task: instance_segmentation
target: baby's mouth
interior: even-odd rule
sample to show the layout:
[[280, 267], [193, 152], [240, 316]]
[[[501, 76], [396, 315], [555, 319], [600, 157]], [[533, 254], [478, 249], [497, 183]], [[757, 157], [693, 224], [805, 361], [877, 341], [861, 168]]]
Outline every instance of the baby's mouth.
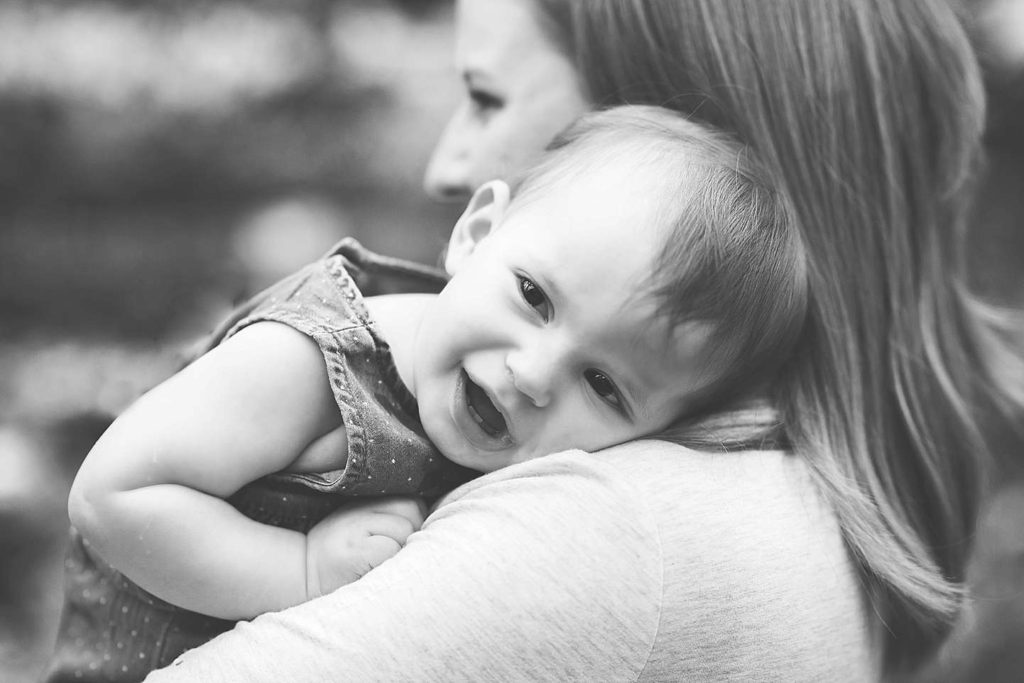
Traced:
[[463, 375], [467, 408], [470, 415], [478, 426], [491, 437], [502, 438], [508, 434], [507, 424], [502, 414], [494, 404], [482, 387], [473, 382], [463, 370]]

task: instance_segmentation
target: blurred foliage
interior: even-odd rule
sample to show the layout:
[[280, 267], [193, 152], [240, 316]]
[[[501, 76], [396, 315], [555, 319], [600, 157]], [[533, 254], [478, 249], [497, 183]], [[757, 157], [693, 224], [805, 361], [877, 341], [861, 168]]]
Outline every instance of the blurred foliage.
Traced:
[[[359, 188], [382, 180], [359, 172], [358, 167], [385, 132], [366, 118], [392, 105], [404, 83], [386, 81], [416, 63], [416, 54], [395, 54], [396, 42], [417, 32], [372, 3], [298, 2], [294, 3], [163, 2], [139, 4], [64, 2], [5, 3], [0, 10], [6, 68], [0, 67], [0, 114], [6, 124], [0, 134], [0, 199], [11, 201], [133, 198], [137, 200], [235, 195], [310, 184], [332, 190]], [[376, 55], [362, 55], [361, 60], [378, 64], [378, 74], [366, 74], [348, 55], [350, 26], [383, 29]], [[434, 3], [418, 3], [420, 16]]]
[[[0, 2], [0, 307], [3, 337], [41, 331], [114, 336], [160, 336], [174, 330], [211, 290], [235, 299], [252, 286], [231, 248], [232, 239], [249, 214], [278, 199], [305, 197], [335, 205], [339, 216], [334, 234], [296, 257], [296, 265], [344, 234], [354, 234], [375, 247], [401, 245], [405, 256], [430, 260], [440, 249], [452, 212], [435, 208], [419, 193], [419, 179], [430, 145], [440, 129], [455, 83], [449, 71], [448, 4], [437, 2], [261, 2]], [[378, 205], [391, 226], [369, 218]]]

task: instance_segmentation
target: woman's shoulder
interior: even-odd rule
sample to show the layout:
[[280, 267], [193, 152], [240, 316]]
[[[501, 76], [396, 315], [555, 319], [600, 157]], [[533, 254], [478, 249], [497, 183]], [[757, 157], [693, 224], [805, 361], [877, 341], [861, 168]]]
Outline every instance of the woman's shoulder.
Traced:
[[[553, 455], [492, 473], [458, 489], [443, 502], [440, 511], [457, 512], [461, 500], [536, 527], [551, 545], [577, 547], [575, 552], [633, 558], [632, 593], [653, 597], [659, 615], [644, 675], [656, 679], [683, 670], [703, 671], [713, 677], [759, 678], [854, 680], [872, 679], [875, 665], [870, 624], [854, 566], [847, 552], [835, 516], [822, 501], [804, 461], [780, 450], [706, 454], [664, 442], [647, 440], [622, 445], [596, 453], [574, 451]], [[560, 556], [562, 574], [572, 575], [573, 552]]]
[[[439, 510], [467, 498], [517, 501], [536, 498], [553, 507], [578, 506], [603, 510], [608, 515], [627, 516], [657, 528], [658, 533], [685, 534], [691, 541], [708, 534], [732, 536], [738, 542], [743, 536], [788, 535], [792, 532], [813, 532], [815, 538], [834, 546], [839, 534], [834, 516], [821, 500], [806, 465], [799, 458], [781, 451], [754, 451], [727, 453], [705, 453], [662, 441], [644, 439], [596, 452], [568, 451], [521, 463], [483, 476], [453, 491], [439, 503]], [[607, 515], [581, 521], [594, 524]]]
[[359, 580], [324, 597], [280, 613], [264, 615], [188, 653], [160, 680], [299, 680], [313, 672], [343, 672], [346, 680], [442, 680], [621, 681], [872, 680], [874, 673], [855, 582], [833, 522], [816, 520], [820, 511], [798, 468], [779, 453], [748, 453], [749, 463], [726, 456], [719, 460], [672, 445], [647, 441], [594, 454], [567, 451], [479, 477], [448, 495], [398, 554]]
[[[660, 441], [646, 440], [626, 444], [592, 454], [574, 465], [583, 476], [594, 477], [587, 470], [598, 470], [614, 481], [619, 495], [639, 502], [656, 520], [662, 533], [688, 541], [729, 542], [729, 557], [738, 559], [751, 539], [760, 544], [771, 541], [774, 547], [784, 546], [813, 548], [843, 565], [848, 564], [835, 516], [822, 499], [810, 471], [804, 460], [788, 452], [775, 450], [707, 453]], [[755, 557], [743, 557], [744, 566], [757, 566], [756, 560], [765, 560], [765, 553], [759, 551]]]

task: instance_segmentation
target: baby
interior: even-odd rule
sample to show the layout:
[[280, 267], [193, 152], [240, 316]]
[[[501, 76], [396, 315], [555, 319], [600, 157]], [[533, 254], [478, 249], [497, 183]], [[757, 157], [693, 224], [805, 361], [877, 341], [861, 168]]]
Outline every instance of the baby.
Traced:
[[625, 107], [586, 116], [555, 141], [540, 162], [513, 188], [498, 180], [480, 187], [454, 228], [444, 264], [450, 278], [438, 292], [363, 297], [355, 280], [385, 270], [422, 274], [423, 269], [368, 254], [352, 242], [261, 294], [219, 337], [214, 348], [131, 406], [96, 443], [75, 479], [69, 507], [73, 530], [65, 611], [49, 680], [137, 680], [242, 619], [294, 605], [338, 589], [394, 555], [423, 521], [422, 497], [435, 498], [474, 475], [571, 448], [592, 451], [644, 436], [659, 435], [717, 402], [728, 400], [766, 379], [792, 346], [806, 303], [802, 253], [780, 197], [740, 144], [659, 108]]

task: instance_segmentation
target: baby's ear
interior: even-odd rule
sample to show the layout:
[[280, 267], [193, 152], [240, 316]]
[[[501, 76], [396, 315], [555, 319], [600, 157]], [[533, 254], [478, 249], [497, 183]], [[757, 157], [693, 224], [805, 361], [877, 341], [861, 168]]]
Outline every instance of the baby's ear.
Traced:
[[479, 243], [496, 229], [506, 212], [510, 201], [510, 188], [503, 180], [492, 180], [476, 190], [465, 210], [454, 226], [445, 259], [445, 268], [449, 275], [454, 275], [473, 252]]

